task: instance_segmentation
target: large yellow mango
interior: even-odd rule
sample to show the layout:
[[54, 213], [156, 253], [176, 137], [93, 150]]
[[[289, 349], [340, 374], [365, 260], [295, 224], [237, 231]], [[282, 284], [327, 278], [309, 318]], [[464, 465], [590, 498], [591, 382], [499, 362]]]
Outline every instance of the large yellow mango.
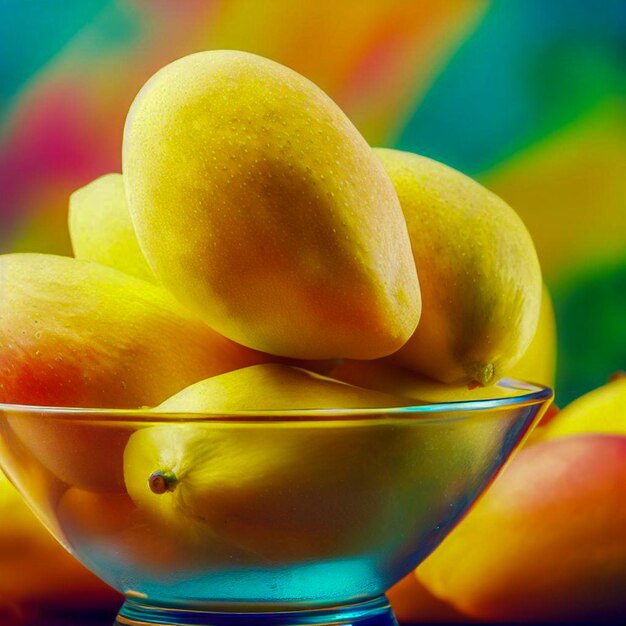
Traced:
[[130, 210], [140, 244], [157, 278], [220, 333], [246, 346], [281, 356], [310, 359], [342, 357], [377, 358], [400, 349], [416, 327], [420, 312], [420, 293], [406, 226], [392, 183], [360, 134], [339, 108], [319, 88], [295, 72], [272, 61], [244, 52], [214, 51], [190, 55], [163, 68], [146, 83], [130, 109], [124, 132], [123, 167]]
[[522, 356], [531, 342], [538, 322], [541, 299], [541, 270], [531, 238], [520, 218], [505, 202], [471, 179], [445, 165], [415, 154], [378, 148], [376, 153], [392, 179], [408, 224], [414, 258], [420, 277], [424, 308], [419, 326], [408, 342], [393, 358], [401, 364], [427, 376], [449, 383], [469, 380], [485, 385], [498, 380], [508, 372]]

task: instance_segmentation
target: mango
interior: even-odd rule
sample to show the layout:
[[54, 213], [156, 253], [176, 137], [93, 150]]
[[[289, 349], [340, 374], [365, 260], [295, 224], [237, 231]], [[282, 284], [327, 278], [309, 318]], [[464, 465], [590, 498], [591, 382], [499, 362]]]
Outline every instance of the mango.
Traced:
[[[138, 511], [134, 503], [126, 493], [95, 492], [72, 487], [65, 494], [59, 504], [57, 513], [60, 527], [77, 554], [95, 573], [114, 587], [129, 590], [129, 579], [133, 579], [131, 572], [139, 572], [142, 580], [167, 577], [171, 581], [173, 571], [187, 566], [189, 561], [189, 549], [185, 550], [183, 537], [172, 538], [168, 541], [162, 540], [167, 531]], [[217, 545], [210, 545], [206, 549], [217, 550]]]
[[470, 623], [475, 621], [454, 608], [451, 604], [437, 598], [417, 579], [415, 572], [411, 572], [386, 593], [395, 615], [400, 624], [433, 624], [437, 623], [452, 624]]
[[74, 192], [70, 197], [69, 208], [69, 231], [74, 254], [77, 259], [96, 262], [114, 268], [150, 282], [157, 282], [139, 246], [127, 205], [122, 174], [113, 173], [100, 177]]
[[0, 402], [31, 405], [135, 408], [146, 405], [153, 406], [192, 383], [211, 376], [266, 360], [265, 356], [234, 343], [213, 331], [189, 313], [161, 288], [98, 264], [50, 255], [28, 254], [0, 255]]
[[[505, 397], [520, 394], [499, 384], [492, 384], [484, 387], [476, 384], [446, 384], [423, 376], [409, 369], [394, 364], [391, 359], [379, 359], [371, 361], [362, 361], [346, 359], [328, 372], [328, 376], [351, 384], [418, 401], [432, 403], [476, 400]], [[544, 284], [539, 321], [535, 334], [529, 346], [519, 362], [509, 372], [507, 377], [553, 386], [555, 377], [556, 363], [556, 326], [552, 304], [548, 290]], [[542, 424], [547, 423], [557, 407], [551, 406], [542, 420]]]
[[483, 387], [479, 385], [469, 385], [465, 383], [447, 384], [422, 376], [411, 370], [399, 366], [390, 362], [386, 359], [370, 361], [347, 360], [330, 371], [329, 376], [350, 384], [413, 400], [415, 404], [424, 403], [439, 403], [476, 400], [509, 397], [519, 395], [519, 391], [495, 384]]
[[532, 240], [522, 221], [505, 202], [470, 178], [440, 163], [418, 155], [389, 149], [375, 149], [375, 153], [384, 166], [395, 187], [408, 225], [415, 265], [418, 269], [424, 306], [420, 323], [408, 342], [392, 357], [398, 364], [445, 383], [472, 382], [487, 385], [505, 376], [520, 359], [530, 344], [538, 323], [541, 299], [541, 271]]
[[585, 435], [544, 441], [523, 449], [461, 523], [417, 569], [418, 579], [438, 598], [473, 618], [503, 622], [599, 621], [623, 616], [626, 609], [626, 482], [626, 436]]
[[537, 327], [530, 344], [521, 358], [507, 373], [508, 377], [532, 382], [554, 387], [556, 371], [557, 339], [557, 332], [555, 316], [550, 294], [544, 283], [542, 294], [541, 305]]
[[419, 285], [406, 226], [394, 189], [380, 162], [347, 117], [319, 88], [289, 68], [251, 54], [233, 51], [209, 51], [179, 59], [157, 72], [140, 91], [129, 112], [124, 132], [123, 168], [130, 211], [140, 245], [158, 280], [216, 330], [232, 340], [261, 351], [292, 358], [317, 359], [344, 357], [370, 359], [398, 351], [415, 329], [421, 310]]
[[264, 364], [249, 367], [201, 381], [185, 389], [162, 403], [155, 410], [162, 412], [207, 413], [224, 413], [246, 411], [265, 411], [354, 408], [382, 408], [407, 405], [407, 402], [387, 394], [357, 387], [300, 368], [279, 364]]
[[122, 603], [122, 597], [94, 576], [61, 546], [44, 527], [5, 476], [0, 472], [0, 571], [0, 616], [3, 624], [8, 623], [12, 613], [17, 623], [25, 623], [29, 617], [35, 619], [40, 611], [66, 608], [70, 606], [76, 609], [93, 612], [104, 611], [113, 612]]
[[[51, 255], [17, 254], [0, 256], [0, 402], [47, 406], [133, 408], [157, 404], [173, 393], [203, 378], [266, 360], [265, 356], [225, 339], [190, 314], [161, 288], [99, 264]], [[110, 490], [123, 489], [122, 455], [131, 431], [119, 425], [104, 428], [95, 414], [92, 420], [55, 419], [45, 415], [34, 417], [16, 411], [6, 418], [18, 440], [56, 475], [69, 484]]]
[[[196, 423], [157, 425], [134, 432], [124, 452], [124, 472], [127, 490], [139, 510], [164, 529], [162, 542], [179, 542], [182, 536], [193, 546], [192, 554], [202, 550], [208, 562], [216, 566], [214, 555], [203, 548], [216, 543], [232, 553], [237, 562], [247, 558], [257, 563], [282, 563], [305, 558], [322, 558], [352, 551], [372, 537], [360, 530], [389, 503], [381, 501], [387, 492], [377, 489], [363, 474], [364, 463], [375, 481], [387, 481], [392, 472], [388, 459], [395, 445], [406, 441], [392, 429], [360, 428], [358, 423], [346, 419], [346, 424], [324, 429], [295, 420], [277, 426], [267, 425], [260, 418], [255, 427], [201, 420]], [[357, 388], [296, 368], [273, 364], [250, 367], [199, 382], [161, 404], [155, 411], [168, 413], [211, 414], [246, 411], [400, 406], [402, 401], [376, 392]], [[390, 447], [380, 454], [380, 445]], [[363, 457], [361, 464], [350, 459]], [[380, 463], [379, 471], [369, 471]]]
[[556, 415], [546, 427], [541, 429], [541, 438], [547, 440], [568, 436], [592, 433], [597, 434], [613, 434], [626, 435], [626, 378], [618, 377], [607, 384], [586, 394], [572, 402]]

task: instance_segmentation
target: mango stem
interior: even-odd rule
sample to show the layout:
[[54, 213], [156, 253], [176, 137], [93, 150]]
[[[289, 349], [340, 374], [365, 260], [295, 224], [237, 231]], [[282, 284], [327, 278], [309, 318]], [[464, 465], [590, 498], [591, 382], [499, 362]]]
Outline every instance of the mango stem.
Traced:
[[172, 472], [168, 470], [157, 470], [151, 474], [148, 480], [148, 484], [151, 491], [157, 495], [161, 495], [167, 492], [171, 492], [175, 490], [178, 481], [176, 475]]

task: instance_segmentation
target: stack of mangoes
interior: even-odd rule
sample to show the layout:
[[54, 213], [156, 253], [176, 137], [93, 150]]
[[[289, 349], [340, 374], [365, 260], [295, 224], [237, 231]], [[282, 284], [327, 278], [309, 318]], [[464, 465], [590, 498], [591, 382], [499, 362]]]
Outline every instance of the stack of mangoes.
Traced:
[[[69, 224], [76, 259], [32, 254], [6, 255], [0, 259], [2, 282], [0, 401], [27, 404], [128, 408], [155, 406], [192, 383], [234, 370], [269, 363], [327, 372], [340, 360], [356, 382], [373, 368], [403, 368], [418, 381], [423, 377], [454, 385], [488, 386], [511, 372], [529, 346], [537, 326], [542, 298], [541, 273], [533, 244], [521, 220], [506, 203], [462, 174], [419, 155], [370, 147], [336, 104], [306, 78], [270, 60], [242, 52], [216, 51], [191, 55], [162, 68], [143, 86], [128, 114], [123, 141], [123, 173], [104, 176], [71, 195]], [[258, 395], [259, 409], [271, 399]]]
[[[213, 51], [191, 55], [162, 68], [143, 86], [128, 114], [123, 141], [123, 174], [107, 174], [72, 194], [68, 223], [76, 259], [26, 253], [0, 257], [0, 402], [69, 407], [156, 408], [172, 412], [381, 407], [492, 396], [503, 375], [551, 383], [554, 366], [554, 321], [531, 238], [517, 214], [502, 200], [456, 170], [416, 154], [370, 147], [337, 105], [311, 82], [288, 68], [255, 55], [232, 51]], [[466, 550], [465, 527], [480, 516], [480, 507], [423, 566], [421, 579], [431, 592], [473, 615], [480, 604], [461, 582], [458, 556], [446, 556], [446, 550]], [[603, 463], [619, 455], [621, 441], [593, 441], [580, 450], [566, 441], [540, 442], [517, 461], [540, 473], [553, 462], [559, 464], [559, 477], [592, 458], [596, 449], [606, 448]], [[551, 518], [520, 517], [519, 531], [490, 513], [480, 525], [492, 542], [522, 536], [530, 542], [541, 534], [529, 524], [568, 525], [568, 498], [573, 487], [550, 482]], [[124, 476], [119, 477], [140, 509], [146, 494], [135, 486], [133, 468], [156, 446], [186, 447], [174, 430], [156, 433], [147, 428], [132, 436], [124, 455]], [[50, 461], [54, 474], [84, 491], [103, 478], [91, 467], [74, 468]], [[35, 447], [39, 438], [58, 452], [66, 444], [52, 426], [44, 432], [20, 432], [16, 433]], [[497, 583], [513, 593], [527, 563], [515, 557]], [[595, 544], [591, 553], [580, 551], [580, 568], [609, 559]], [[167, 476], [155, 476], [152, 493], [168, 489]], [[483, 579], [487, 586], [493, 565], [488, 564]], [[526, 489], [524, 469], [517, 480]], [[472, 581], [481, 590], [481, 577]]]

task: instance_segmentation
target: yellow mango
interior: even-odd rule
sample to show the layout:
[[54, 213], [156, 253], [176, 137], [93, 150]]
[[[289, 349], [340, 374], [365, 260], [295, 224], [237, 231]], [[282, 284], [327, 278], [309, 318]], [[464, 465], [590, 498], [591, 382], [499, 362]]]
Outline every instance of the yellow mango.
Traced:
[[[139, 430], [131, 436], [124, 454], [124, 473], [127, 490], [141, 512], [165, 529], [161, 541], [175, 545], [184, 537], [193, 554], [215, 544], [238, 560], [252, 559], [254, 563], [283, 562], [297, 559], [347, 554], [372, 540], [369, 529], [379, 514], [386, 492], [378, 484], [389, 480], [393, 473], [389, 460], [407, 439], [396, 429], [369, 424], [366, 428], [351, 419], [327, 428], [296, 420], [273, 425], [261, 419], [250, 426], [200, 420], [195, 423], [157, 425]], [[249, 367], [195, 384], [158, 406], [158, 413], [215, 414], [243, 411], [386, 407], [403, 405], [403, 401], [379, 392], [357, 388], [298, 368], [273, 364]], [[214, 564], [217, 557], [212, 550], [203, 558]]]
[[330, 372], [328, 376], [350, 384], [413, 400], [416, 402], [439, 403], [510, 397], [520, 393], [495, 384], [487, 386], [471, 385], [465, 383], [447, 384], [420, 375], [415, 372], [391, 363], [387, 359], [370, 361], [346, 360]]
[[190, 55], [163, 68], [150, 79], [134, 101], [126, 121], [123, 150], [123, 167], [130, 212], [141, 247], [158, 280], [220, 333], [244, 345], [276, 355], [306, 359], [346, 357], [377, 358], [400, 349], [416, 327], [420, 312], [420, 293], [406, 226], [392, 183], [360, 134], [340, 109], [318, 87], [295, 72], [270, 60], [244, 52], [212, 51]]
[[590, 392], [577, 399], [563, 409], [541, 431], [541, 439], [552, 439], [570, 435], [589, 434], [607, 434], [626, 435], [626, 377], [619, 377], [609, 383]]
[[626, 459], [626, 436], [583, 435], [540, 442], [525, 448], [516, 456], [484, 496], [444, 541], [417, 569], [417, 578], [433, 595], [476, 620], [512, 623], [602, 623], [622, 618], [626, 609]]
[[16, 615], [16, 623], [23, 623], [26, 617], [35, 617], [40, 610], [61, 610], [69, 605], [87, 611], [114, 611], [121, 603], [122, 597], [94, 576], [61, 546], [44, 527], [5, 476], [0, 471], [0, 582], [0, 617], [2, 624], [10, 623], [10, 614]]
[[424, 307], [419, 325], [407, 344], [392, 357], [399, 364], [446, 383], [474, 381], [486, 386], [507, 374], [528, 348], [537, 327], [541, 300], [541, 272], [533, 243], [522, 221], [505, 202], [471, 179], [447, 166], [419, 155], [388, 149], [376, 149], [375, 153], [381, 160], [395, 187], [408, 225], [414, 259], [419, 275]]
[[219, 413], [224, 412], [314, 409], [369, 408], [401, 406], [409, 403], [387, 394], [347, 384], [300, 368], [279, 364], [263, 364], [245, 368], [201, 381], [188, 387], [159, 405], [156, 410], [163, 412]]
[[522, 357], [506, 375], [512, 378], [538, 383], [553, 387], [555, 383], [557, 344], [557, 332], [553, 306], [547, 287], [543, 286], [541, 305], [537, 328], [533, 339]]
[[35, 254], [11, 254], [0, 257], [0, 402], [36, 405], [135, 408], [146, 405], [153, 406], [192, 383], [217, 374], [265, 361], [266, 357], [222, 337], [185, 310], [162, 288], [98, 264], [59, 256]]
[[149, 281], [157, 282], [139, 246], [127, 205], [122, 174], [113, 173], [101, 177], [74, 192], [70, 197], [69, 210], [69, 229], [74, 255], [78, 259], [100, 263]]

